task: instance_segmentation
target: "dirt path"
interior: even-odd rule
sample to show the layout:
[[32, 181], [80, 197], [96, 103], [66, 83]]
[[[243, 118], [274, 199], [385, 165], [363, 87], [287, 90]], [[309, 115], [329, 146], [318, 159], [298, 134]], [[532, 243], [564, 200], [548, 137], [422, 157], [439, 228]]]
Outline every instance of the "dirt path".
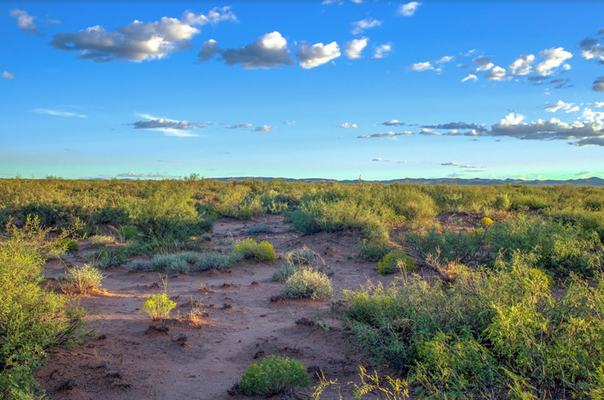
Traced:
[[[162, 292], [160, 277], [153, 273], [128, 273], [124, 266], [108, 270], [102, 286], [108, 293], [80, 297], [80, 303], [87, 311], [88, 327], [96, 331], [95, 337], [68, 350], [59, 350], [50, 357], [48, 364], [37, 373], [37, 377], [51, 399], [244, 399], [239, 395], [232, 397], [226, 392], [236, 383], [247, 366], [263, 356], [271, 354], [285, 355], [298, 359], [312, 369], [322, 369], [327, 377], [345, 382], [355, 379], [361, 356], [348, 345], [335, 310], [343, 288], [357, 288], [369, 280], [387, 282], [393, 278], [378, 275], [375, 264], [359, 260], [356, 255], [357, 238], [350, 234], [300, 236], [283, 223], [281, 216], [266, 216], [256, 221], [218, 220], [211, 233], [213, 238], [206, 246], [213, 248], [227, 247], [231, 240], [245, 239], [247, 227], [263, 224], [272, 232], [255, 236], [257, 240], [267, 240], [273, 243], [278, 255], [305, 245], [322, 255], [327, 262], [336, 294], [332, 301], [324, 302], [302, 300], [271, 302], [270, 297], [282, 293], [284, 284], [270, 281], [272, 273], [285, 262], [281, 259], [272, 265], [243, 262], [229, 272], [191, 274], [169, 278], [168, 294], [179, 306], [172, 312], [184, 316], [189, 312], [191, 300], [198, 301], [208, 314], [200, 328], [171, 320], [169, 332], [161, 332], [148, 328], [154, 324], [140, 309], [147, 296]], [[62, 267], [56, 260], [45, 267], [47, 276], [56, 276]], [[295, 324], [301, 318], [321, 322], [312, 326]], [[327, 393], [323, 399], [336, 399], [335, 393]], [[80, 264], [86, 260], [80, 256], [73, 261]], [[202, 283], [209, 291], [199, 291]], [[86, 254], [85, 244], [79, 253]]]

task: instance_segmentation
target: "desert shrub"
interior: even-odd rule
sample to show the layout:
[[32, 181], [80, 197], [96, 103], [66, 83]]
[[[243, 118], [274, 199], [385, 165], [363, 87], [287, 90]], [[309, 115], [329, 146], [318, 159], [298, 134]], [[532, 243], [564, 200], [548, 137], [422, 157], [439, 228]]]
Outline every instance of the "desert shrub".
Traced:
[[79, 243], [75, 240], [67, 238], [66, 238], [56, 242], [56, 247], [61, 250], [68, 253], [74, 253], [78, 251], [80, 246], [79, 247]]
[[159, 272], [173, 274], [177, 273], [186, 274], [190, 271], [190, 266], [184, 257], [180, 254], [167, 254], [163, 255], [156, 255], [151, 261], [151, 270]]
[[259, 395], [263, 395], [268, 397], [294, 391], [296, 388], [308, 386], [310, 382], [309, 377], [303, 364], [297, 360], [286, 357], [270, 355], [260, 361], [249, 366], [245, 371], [238, 385], [241, 392], [248, 396]]
[[487, 217], [483, 217], [480, 221], [480, 226], [485, 229], [492, 225], [493, 224], [493, 220], [491, 218]]
[[504, 193], [505, 194], [500, 194], [496, 196], [492, 204], [495, 209], [500, 210], [507, 210], [509, 209], [511, 205], [511, 201], [508, 195]]
[[333, 292], [330, 279], [325, 273], [309, 268], [302, 267], [297, 269], [285, 280], [284, 297], [295, 299], [304, 298], [309, 298], [314, 300], [318, 299], [327, 298], [331, 296]]
[[241, 257], [236, 254], [223, 254], [216, 252], [210, 252], [199, 255], [199, 256], [194, 266], [194, 270], [198, 271], [217, 270], [227, 269], [232, 268]]
[[89, 242], [91, 245], [98, 246], [104, 246], [106, 245], [115, 243], [115, 239], [113, 236], [105, 235], [94, 235], [89, 238]]
[[101, 272], [95, 267], [87, 264], [81, 267], [74, 267], [67, 270], [65, 274], [61, 274], [58, 278], [58, 283], [59, 287], [64, 293], [73, 294], [86, 294], [95, 289], [100, 289], [103, 276]]
[[407, 191], [404, 195], [400, 196], [392, 206], [397, 215], [403, 215], [407, 220], [419, 222], [428, 220], [436, 216], [438, 212], [437, 207], [433, 199], [427, 194], [416, 191]]
[[550, 206], [549, 202], [543, 197], [537, 194], [517, 194], [512, 197], [511, 202], [510, 208], [514, 210], [522, 210], [523, 208], [527, 208], [533, 210], [539, 210], [547, 208]]
[[287, 263], [275, 271], [271, 277], [272, 282], [273, 281], [280, 282], [285, 282], [297, 269], [297, 267], [289, 263]]
[[361, 239], [358, 244], [359, 252], [359, 256], [363, 259], [369, 261], [378, 261], [381, 259], [392, 250], [392, 246], [385, 243], [374, 242], [365, 239]]
[[44, 290], [40, 285], [44, 279], [42, 266], [51, 245], [44, 240], [50, 230], [41, 228], [39, 220], [28, 218], [21, 230], [12, 225], [6, 225], [6, 235], [0, 238], [0, 399], [35, 399], [38, 386], [33, 375], [36, 370], [43, 365], [48, 351], [54, 347], [70, 343], [78, 336], [78, 330], [82, 327], [81, 312], [69, 307], [67, 297]]
[[201, 256], [197, 253], [193, 252], [184, 252], [177, 255], [181, 258], [186, 262], [190, 264], [196, 264]]
[[249, 236], [251, 236], [255, 235], [272, 233], [272, 229], [269, 227], [265, 225], [255, 225], [246, 229], [245, 234]]
[[401, 270], [408, 271], [414, 271], [416, 267], [414, 260], [401, 251], [391, 251], [381, 259], [378, 263], [378, 272], [383, 275], [391, 274]]
[[134, 239], [138, 234], [138, 228], [135, 226], [127, 225], [123, 225], [118, 229], [118, 233], [122, 241], [128, 241]]
[[277, 258], [273, 245], [266, 241], [262, 241], [259, 243], [250, 238], [244, 240], [237, 243], [234, 247], [233, 252], [240, 255], [245, 259], [252, 260], [259, 262], [264, 262], [273, 263]]
[[495, 398], [533, 398], [538, 393], [556, 393], [555, 397], [585, 398], [599, 390], [604, 354], [600, 339], [604, 333], [604, 279], [593, 286], [577, 278], [572, 279], [565, 294], [560, 297], [551, 295], [551, 279], [542, 271], [532, 268], [523, 256], [517, 255], [512, 264], [502, 264], [495, 270], [460, 270], [455, 283], [431, 285], [417, 276], [402, 277], [392, 285], [367, 287], [358, 292], [344, 291], [350, 309], [345, 311], [346, 325], [358, 341], [377, 361], [397, 369], [427, 397], [450, 398], [486, 397]]
[[129, 261], [127, 265], [127, 269], [129, 272], [150, 271], [151, 269], [151, 262], [143, 259], [134, 259], [130, 261]]
[[126, 263], [127, 248], [119, 247], [114, 248], [102, 248], [96, 252], [91, 255], [90, 258], [92, 260], [93, 264], [103, 269], [120, 266]]
[[425, 231], [409, 231], [404, 233], [403, 237], [403, 241], [405, 245], [412, 253], [416, 257], [425, 261], [438, 262], [438, 263], [459, 262], [463, 264], [476, 264], [483, 261], [481, 251], [483, 246], [485, 230], [477, 230], [469, 233], [461, 231], [458, 232], [450, 230], [437, 231], [436, 229], [430, 229]]
[[306, 246], [304, 246], [301, 248], [295, 249], [287, 253], [285, 256], [286, 261], [290, 264], [296, 266], [307, 266], [312, 267], [319, 270], [324, 270], [326, 267], [326, 263], [324, 259], [317, 253]]
[[168, 298], [167, 294], [165, 293], [149, 296], [143, 305], [142, 311], [146, 313], [150, 316], [153, 321], [160, 320], [169, 318], [170, 313], [172, 309], [176, 308], [176, 303]]

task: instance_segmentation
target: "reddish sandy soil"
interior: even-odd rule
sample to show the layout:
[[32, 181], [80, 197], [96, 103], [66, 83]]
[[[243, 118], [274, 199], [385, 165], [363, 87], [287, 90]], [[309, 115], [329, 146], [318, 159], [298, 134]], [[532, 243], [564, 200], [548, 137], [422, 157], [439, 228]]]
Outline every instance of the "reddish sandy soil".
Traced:
[[[329, 378], [345, 382], [356, 380], [358, 365], [368, 362], [346, 337], [338, 311], [343, 288], [355, 289], [368, 281], [388, 283], [393, 277], [382, 277], [377, 272], [375, 263], [361, 261], [356, 254], [357, 238], [351, 233], [299, 236], [278, 216], [267, 216], [254, 221], [223, 219], [217, 221], [212, 232], [212, 241], [204, 244], [204, 248], [218, 249], [228, 247], [231, 235], [236, 241], [245, 238], [245, 229], [260, 224], [271, 227], [272, 233], [259, 235], [254, 238], [271, 241], [279, 255], [305, 245], [322, 255], [328, 265], [336, 296], [329, 301], [290, 300], [271, 302], [270, 298], [282, 292], [284, 284], [270, 281], [272, 273], [285, 262], [281, 258], [273, 265], [243, 262], [228, 272], [206, 272], [169, 277], [167, 294], [179, 305], [173, 312], [174, 317], [188, 315], [192, 300], [201, 302], [201, 307], [208, 313], [200, 328], [174, 319], [165, 323], [170, 329], [165, 333], [149, 327], [162, 325], [154, 322], [140, 310], [147, 296], [163, 291], [159, 275], [154, 273], [129, 273], [124, 266], [107, 270], [102, 286], [108, 293], [83, 296], [77, 300], [87, 311], [88, 328], [95, 330], [94, 337], [67, 350], [62, 349], [51, 354], [47, 365], [37, 373], [37, 378], [51, 399], [244, 399], [242, 395], [231, 396], [227, 393], [236, 383], [247, 366], [266, 355], [272, 354], [285, 355], [298, 359], [313, 371], [320, 369]], [[92, 249], [84, 241], [80, 251], [68, 261], [76, 265], [84, 264]], [[56, 277], [63, 269], [61, 261], [53, 261], [44, 266], [47, 277]], [[311, 326], [295, 324], [301, 317], [323, 324]], [[338, 398], [335, 392], [326, 392], [322, 399], [328, 400]], [[341, 391], [344, 398], [351, 398], [349, 385]], [[298, 398], [309, 398], [310, 390], [299, 392]], [[202, 283], [209, 291], [199, 291]]]

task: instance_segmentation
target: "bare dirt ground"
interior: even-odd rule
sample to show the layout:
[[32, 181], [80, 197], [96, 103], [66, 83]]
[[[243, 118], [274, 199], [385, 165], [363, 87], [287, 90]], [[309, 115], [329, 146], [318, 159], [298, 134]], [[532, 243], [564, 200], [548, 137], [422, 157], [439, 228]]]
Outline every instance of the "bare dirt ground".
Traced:
[[[123, 267], [106, 270], [102, 286], [107, 292], [80, 297], [78, 301], [87, 311], [88, 328], [95, 330], [93, 338], [75, 346], [71, 350], [61, 349], [51, 354], [47, 365], [37, 373], [37, 378], [51, 399], [217, 399], [244, 399], [242, 395], [231, 396], [228, 392], [237, 382], [247, 366], [269, 354], [285, 355], [299, 360], [313, 371], [322, 370], [326, 377], [344, 382], [357, 380], [358, 365], [363, 363], [363, 354], [355, 350], [344, 332], [338, 311], [342, 289], [356, 289], [367, 281], [388, 283], [394, 278], [379, 276], [375, 263], [359, 260], [356, 249], [357, 237], [350, 233], [301, 236], [284, 223], [281, 216], [266, 216], [255, 221], [217, 220], [211, 233], [213, 240], [202, 246], [214, 249], [228, 246], [231, 240], [244, 240], [246, 228], [260, 224], [268, 226], [272, 232], [255, 236], [256, 240], [269, 240], [279, 255], [305, 245], [320, 254], [327, 262], [335, 292], [334, 298], [328, 301], [291, 300], [271, 302], [270, 298], [283, 292], [283, 283], [271, 282], [271, 274], [285, 262], [281, 258], [273, 265], [243, 262], [228, 272], [206, 272], [169, 277], [167, 295], [179, 305], [173, 311], [173, 317], [188, 315], [192, 301], [197, 302], [208, 314], [199, 328], [174, 319], [165, 323], [170, 328], [163, 332], [159, 322], [152, 322], [148, 316], [140, 311], [146, 296], [163, 292], [160, 275], [152, 273], [130, 273]], [[85, 263], [91, 248], [84, 242], [80, 251], [69, 261], [77, 265]], [[54, 260], [45, 266], [46, 277], [56, 277], [63, 269], [62, 263]], [[312, 326], [296, 323], [301, 317], [316, 322]], [[321, 398], [327, 400], [339, 398], [335, 392], [328, 392]], [[343, 398], [351, 398], [352, 387], [348, 386], [342, 392]], [[310, 390], [299, 392], [299, 398], [309, 398]], [[201, 284], [209, 290], [198, 290]]]

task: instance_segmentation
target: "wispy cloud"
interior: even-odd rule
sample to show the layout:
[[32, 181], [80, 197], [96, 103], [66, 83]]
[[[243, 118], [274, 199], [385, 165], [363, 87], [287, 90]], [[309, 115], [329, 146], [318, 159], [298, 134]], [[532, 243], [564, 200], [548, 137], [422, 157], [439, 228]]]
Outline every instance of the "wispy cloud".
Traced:
[[388, 43], [377, 46], [375, 49], [372, 59], [376, 60], [378, 59], [382, 59], [388, 56], [392, 49], [392, 47], [391, 43]]
[[469, 75], [462, 79], [461, 81], [462, 83], [468, 81], [472, 80], [470, 81], [476, 82], [478, 80], [477, 76], [473, 74], [469, 74]]
[[365, 139], [373, 139], [390, 138], [394, 138], [402, 136], [407, 136], [412, 134], [412, 132], [408, 131], [396, 133], [391, 131], [391, 132], [384, 133], [380, 133], [368, 135], [361, 135], [356, 138]]
[[412, 65], [408, 68], [412, 71], [420, 72], [434, 69], [430, 62], [420, 62]]
[[274, 127], [267, 125], [260, 125], [262, 126], [258, 126], [252, 131], [257, 132], [269, 132], [274, 129]]
[[357, 124], [349, 123], [350, 122], [346, 122], [338, 126], [341, 128], [357, 128]]
[[35, 113], [48, 115], [66, 117], [86, 118], [87, 116], [86, 115], [73, 112], [70, 112], [57, 110], [38, 108], [34, 110]]
[[139, 129], [162, 132], [165, 136], [182, 137], [193, 137], [197, 136], [196, 134], [191, 132], [194, 128], [205, 128], [209, 123], [193, 122], [184, 120], [180, 121], [166, 118], [160, 118], [152, 116], [148, 114], [142, 114], [138, 113], [134, 114], [147, 120], [142, 121], [133, 122], [134, 129]]
[[23, 10], [17, 9], [13, 9], [9, 11], [10, 16], [11, 16], [17, 20], [17, 25], [20, 30], [27, 33], [31, 33], [39, 36], [43, 36], [46, 34], [39, 30], [34, 20], [38, 20], [43, 23], [47, 25], [55, 24], [59, 24], [61, 21], [53, 20], [42, 20], [35, 16], [30, 15], [29, 13]]
[[398, 15], [406, 17], [409, 17], [414, 15], [418, 8], [422, 3], [413, 1], [415, 2], [410, 2], [399, 6], [397, 13]]
[[356, 21], [351, 24], [354, 28], [351, 32], [353, 34], [360, 34], [364, 32], [365, 30], [381, 26], [382, 22], [382, 21], [375, 19], [369, 18], [358, 21]]
[[11, 73], [7, 71], [4, 71], [1, 75], [2, 77], [7, 79], [12, 80], [14, 79], [14, 75]]
[[393, 120], [386, 121], [382, 123], [381, 124], [381, 125], [388, 126], [402, 126], [406, 124], [403, 122], [401, 122], [395, 119], [391, 119]]
[[243, 129], [250, 128], [254, 125], [253, 124], [247, 123], [242, 123], [240, 124], [230, 125], [225, 128], [230, 129]]
[[547, 103], [545, 109], [548, 112], [552, 112], [552, 113], [556, 112], [560, 110], [564, 110], [567, 113], [575, 112], [579, 111], [579, 106], [576, 106], [575, 103], [566, 103], [561, 100], [560, 99], [557, 103], [553, 104], [551, 104]]

